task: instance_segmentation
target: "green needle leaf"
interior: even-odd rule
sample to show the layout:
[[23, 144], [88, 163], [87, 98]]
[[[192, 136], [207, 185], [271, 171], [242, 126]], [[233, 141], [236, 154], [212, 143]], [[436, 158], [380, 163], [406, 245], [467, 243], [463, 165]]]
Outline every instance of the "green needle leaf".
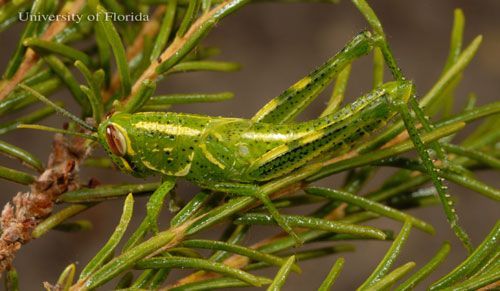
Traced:
[[500, 159], [480, 151], [463, 147], [461, 146], [450, 144], [442, 144], [442, 146], [447, 152], [456, 154], [465, 157], [472, 159], [489, 166], [495, 169], [500, 169]]
[[277, 291], [281, 290], [287, 279], [291, 269], [295, 261], [295, 256], [292, 256], [288, 258], [286, 262], [279, 270], [270, 286], [268, 287], [267, 291]]
[[47, 218], [42, 222], [33, 230], [32, 235], [33, 238], [38, 238], [50, 230], [59, 225], [68, 219], [84, 211], [93, 206], [92, 204], [74, 204], [76, 205], [71, 205], [63, 209], [58, 212], [53, 214]]
[[59, 43], [52, 41], [48, 41], [36, 38], [28, 38], [23, 41], [23, 44], [26, 46], [32, 48], [36, 51], [43, 53], [53, 53], [58, 54], [65, 57], [74, 62], [78, 60], [82, 62], [88, 66], [92, 66], [92, 59], [85, 53], [64, 44]]
[[[278, 239], [266, 245], [259, 247], [258, 250], [267, 253], [275, 253], [286, 249], [291, 247], [295, 245], [295, 240], [291, 237], [283, 237], [285, 238]], [[369, 220], [379, 216], [375, 214], [370, 212], [362, 212], [357, 214], [348, 216], [338, 221], [347, 223], [352, 224]], [[298, 233], [299, 237], [305, 242], [313, 241], [325, 235], [331, 235], [331, 233], [319, 230], [311, 230], [307, 231]], [[352, 251], [352, 248], [348, 250], [348, 251]]]
[[[251, 285], [243, 281], [233, 278], [222, 277], [224, 278], [220, 278], [210, 279], [202, 281], [185, 284], [177, 287], [171, 288], [170, 291], [193, 291], [214, 290], [218, 290], [224, 288], [247, 287]], [[260, 281], [264, 284], [269, 284], [273, 281], [263, 277], [259, 277]]]
[[[464, 24], [465, 22], [463, 12], [459, 9], [455, 9], [454, 14], [454, 21], [452, 30], [451, 35], [449, 52], [447, 60], [441, 75], [444, 75], [446, 72], [458, 59], [462, 50], [464, 29]], [[454, 92], [457, 86], [461, 81], [463, 74], [460, 73], [454, 78], [450, 81], [449, 85], [445, 89], [442, 94], [443, 96], [439, 98], [439, 102], [435, 102], [433, 106], [427, 111], [432, 114], [438, 111], [438, 110], [443, 111], [445, 116], [449, 115], [453, 109], [454, 99]]]
[[[500, 113], [500, 102], [494, 102], [489, 104], [469, 110], [457, 115], [436, 123], [436, 126], [441, 126], [448, 125], [455, 122], [463, 122], [468, 123], [477, 119], [496, 114]], [[496, 123], [491, 123], [494, 124]]]
[[482, 274], [483, 274], [487, 273], [496, 268], [500, 267], [500, 251], [499, 251], [494, 254], [488, 257], [481, 262], [477, 268], [473, 271], [474, 275], [470, 276], [470, 278], [474, 278], [478, 277]]
[[151, 97], [147, 103], [147, 105], [154, 105], [177, 104], [204, 103], [205, 102], [218, 102], [227, 100], [233, 98], [234, 94], [230, 92], [221, 92], [223, 93], [207, 94], [198, 93], [184, 94], [180, 94], [164, 95]]
[[458, 8], [454, 10], [454, 21], [451, 35], [449, 52], [445, 67], [444, 66], [443, 73], [444, 73], [456, 62], [460, 55], [462, 47], [463, 34], [464, 30], [465, 22], [465, 18], [462, 10]]
[[122, 238], [125, 232], [132, 217], [133, 211], [134, 200], [132, 194], [129, 194], [125, 200], [122, 216], [115, 230], [111, 236], [108, 241], [100, 250], [89, 262], [86, 266], [82, 271], [80, 275], [80, 279], [84, 279], [95, 272], [99, 268], [101, 267], [107, 258], [111, 255], [118, 244]]
[[78, 283], [83, 285], [85, 290], [97, 288], [117, 276], [117, 275], [130, 268], [139, 260], [157, 252], [170, 242], [177, 235], [182, 235], [182, 229], [173, 229], [165, 231], [159, 233], [148, 240], [128, 250], [110, 261], [104, 265], [98, 270], [94, 272], [91, 276]]
[[446, 287], [449, 287], [463, 279], [468, 277], [472, 275], [471, 272], [476, 269], [483, 260], [493, 255], [498, 251], [498, 242], [500, 238], [500, 221], [497, 222], [491, 231], [488, 235], [483, 241], [474, 251], [471, 255], [464, 260], [464, 261], [448, 274], [430, 286], [430, 290], [440, 290]]
[[19, 281], [18, 274], [15, 268], [11, 266], [10, 270], [7, 271], [5, 275], [5, 282], [4, 286], [6, 291], [19, 291]]
[[104, 30], [103, 25], [95, 25], [95, 32], [96, 44], [98, 49], [99, 57], [99, 62], [100, 68], [104, 69], [105, 75], [105, 80], [106, 88], [110, 84], [112, 75], [111, 68], [111, 54], [112, 50], [110, 45], [108, 41], [108, 38]]
[[122, 91], [122, 96], [126, 97], [130, 94], [131, 90], [131, 85], [130, 74], [125, 50], [122, 43], [121, 39], [112, 22], [108, 20], [107, 21], [105, 16], [107, 12], [105, 8], [99, 5], [97, 7], [97, 12], [100, 19], [96, 24], [103, 30], [109, 44], [110, 45], [115, 56], [115, 60], [119, 71]]
[[446, 72], [435, 84], [429, 91], [420, 101], [420, 105], [422, 108], [426, 108], [430, 107], [441, 94], [443, 91], [457, 75], [461, 74], [466, 67], [474, 57], [482, 41], [482, 36], [477, 36], [471, 43], [460, 55], [456, 61]]
[[175, 179], [168, 178], [155, 190], [148, 201], [146, 206], [147, 212], [145, 220], [148, 220], [151, 229], [156, 233], [158, 232], [158, 218], [163, 207], [165, 199], [170, 192], [175, 186]]
[[64, 271], [61, 274], [57, 282], [57, 285], [61, 291], [69, 291], [72, 284], [75, 276], [76, 268], [75, 264], [70, 264], [70, 265], [66, 267]]
[[432, 234], [436, 233], [433, 227], [427, 223], [410, 215], [387, 206], [370, 200], [365, 198], [348, 193], [336, 190], [324, 188], [314, 187], [312, 188], [307, 188], [306, 192], [313, 195], [317, 195], [349, 203], [360, 207], [366, 210], [391, 218], [404, 222], [408, 221], [417, 228], [418, 228], [428, 233]]
[[[53, 107], [52, 106], [48, 106], [33, 112], [32, 113], [22, 117], [15, 119], [17, 120], [6, 122], [8, 123], [0, 124], [0, 134], [4, 134], [11, 131], [16, 129], [22, 124], [29, 124], [34, 123], [43, 119], [55, 113], [55, 111]], [[60, 103], [56, 103], [56, 105], [60, 106], [62, 104]]]
[[134, 193], [134, 194], [151, 192], [158, 188], [159, 183], [148, 183], [146, 184], [136, 184], [114, 185], [99, 186], [99, 187], [89, 189], [85, 188], [73, 191], [66, 192], [58, 198], [58, 201], [64, 202], [75, 203], [81, 203], [99, 201], [117, 198], [128, 194], [129, 193]]
[[187, 31], [196, 18], [199, 11], [200, 6], [201, 2], [200, 0], [190, 0], [189, 3], [188, 7], [184, 15], [184, 17], [178, 30], [177, 31], [177, 36], [182, 38]]
[[202, 270], [214, 272], [230, 277], [238, 279], [254, 286], [260, 286], [265, 283], [260, 278], [248, 273], [235, 268], [230, 267], [224, 264], [203, 259], [169, 256], [169, 257], [145, 259], [137, 263], [136, 267], [140, 269], [176, 268], [193, 268], [198, 270]]
[[[488, 140], [491, 138], [495, 139], [495, 135], [493, 134], [495, 126], [500, 122], [500, 114], [490, 116], [490, 117], [486, 119], [475, 129], [473, 133], [466, 137], [462, 143], [462, 147], [463, 146], [467, 148], [472, 148], [477, 149], [486, 146], [489, 142]], [[480, 107], [475, 107], [464, 112], [469, 112], [474, 111]], [[494, 102], [491, 104], [500, 103], [500, 102]]]
[[0, 178], [4, 179], [20, 184], [28, 185], [34, 182], [35, 181], [35, 177], [29, 174], [16, 170], [1, 166], [0, 167]]
[[338, 258], [340, 259], [336, 260], [327, 276], [318, 289], [318, 291], [328, 291], [332, 288], [331, 287], [340, 273], [343, 267], [344, 263], [344, 258]]
[[241, 66], [237, 63], [232, 62], [210, 61], [190, 61], [188, 62], [182, 62], [176, 65], [169, 70], [168, 73], [193, 72], [191, 71], [208, 71], [227, 72], [231, 72], [239, 70]]
[[[153, 193], [148, 201], [146, 206], [147, 210], [147, 214], [145, 218], [140, 225], [132, 235], [125, 245], [124, 250], [125, 251], [136, 245], [145, 235], [149, 230], [153, 230], [153, 232], [158, 233], [158, 228], [157, 223], [158, 217], [164, 204], [164, 201], [166, 197], [175, 186], [175, 179], [167, 178]], [[193, 200], [197, 200], [194, 197]]]
[[167, 5], [165, 14], [161, 25], [160, 30], [156, 38], [150, 58], [151, 62], [157, 61], [158, 58], [161, 54], [171, 34], [175, 18], [177, 7], [177, 0], [168, 0], [166, 4]]
[[[286, 215], [282, 215], [285, 220], [293, 227], [300, 227], [320, 230], [338, 233], [350, 234], [362, 237], [366, 237], [385, 240], [386, 236], [383, 231], [373, 227], [350, 224], [311, 217]], [[275, 222], [271, 215], [267, 214], [253, 213], [245, 214], [234, 221], [235, 223], [254, 224], [275, 224]]]
[[418, 283], [424, 279], [440, 265], [449, 254], [451, 248], [450, 244], [446, 241], [440, 249], [436, 254], [428, 263], [415, 273], [408, 279], [394, 290], [400, 291], [413, 290]]
[[[497, 268], [489, 272], [482, 275], [462, 282], [454, 286], [442, 289], [440, 290], [447, 291], [468, 291], [484, 289], [481, 287], [484, 287], [499, 281], [500, 277], [500, 268]], [[494, 288], [490, 290], [494, 290], [495, 286]], [[487, 290], [490, 288], [486, 289]]]
[[411, 228], [412, 224], [408, 219], [404, 224], [400, 232], [389, 249], [384, 257], [378, 265], [373, 272], [361, 286], [357, 290], [359, 291], [364, 290], [368, 290], [383, 278], [387, 274], [397, 258], [401, 250], [409, 235]]
[[18, 147], [0, 140], [0, 152], [10, 157], [20, 160], [24, 164], [40, 172], [43, 171], [44, 168], [41, 161], [36, 157], [30, 153]]
[[93, 118], [98, 125], [104, 115], [104, 107], [100, 90], [104, 76], [105, 72], [101, 69], [92, 74], [86, 64], [78, 60], [74, 63], [75, 67], [79, 69], [82, 73], [90, 87], [91, 88], [81, 85], [80, 88], [87, 96], [92, 109]]
[[377, 282], [371, 286], [365, 289], [370, 291], [385, 290], [389, 288], [397, 281], [405, 275], [414, 268], [416, 264], [413, 262], [409, 262], [402, 266], [397, 268], [382, 278]]
[[471, 177], [459, 174], [454, 173], [448, 170], [441, 170], [439, 173], [440, 176], [448, 180], [465, 187], [473, 190], [480, 194], [484, 195], [484, 196], [497, 201], [500, 201], [500, 190], [483, 183], [480, 181]]

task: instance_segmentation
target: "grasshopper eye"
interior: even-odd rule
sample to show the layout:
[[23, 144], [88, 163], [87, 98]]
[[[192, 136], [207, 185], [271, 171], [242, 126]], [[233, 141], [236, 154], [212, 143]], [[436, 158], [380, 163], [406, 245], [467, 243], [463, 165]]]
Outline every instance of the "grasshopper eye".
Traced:
[[112, 125], [108, 125], [106, 129], [106, 136], [107, 142], [113, 154], [117, 155], [118, 156], [124, 156], [127, 150], [127, 147], [125, 138], [122, 132], [121, 132]]

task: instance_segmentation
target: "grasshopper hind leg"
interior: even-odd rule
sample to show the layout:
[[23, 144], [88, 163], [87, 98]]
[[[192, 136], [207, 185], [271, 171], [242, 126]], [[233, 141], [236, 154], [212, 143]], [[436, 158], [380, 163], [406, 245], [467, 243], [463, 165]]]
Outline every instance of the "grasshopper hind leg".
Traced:
[[278, 96], [274, 98], [269, 102], [253, 116], [252, 121], [256, 123], [268, 123], [281, 124], [290, 122], [294, 120], [296, 116], [304, 110], [344, 68], [360, 57], [367, 54], [373, 49], [374, 41], [371, 33], [367, 31], [363, 31], [355, 37], [338, 53], [308, 75], [297, 82]]
[[248, 184], [225, 182], [221, 182], [223, 183], [218, 183], [204, 187], [216, 191], [218, 191], [240, 196], [247, 196], [255, 198], [259, 200], [269, 212], [277, 224], [295, 240], [297, 246], [302, 245], [303, 241], [295, 232], [283, 216], [279, 212], [274, 205], [269, 197], [263, 192], [261, 187], [257, 185], [253, 184]]

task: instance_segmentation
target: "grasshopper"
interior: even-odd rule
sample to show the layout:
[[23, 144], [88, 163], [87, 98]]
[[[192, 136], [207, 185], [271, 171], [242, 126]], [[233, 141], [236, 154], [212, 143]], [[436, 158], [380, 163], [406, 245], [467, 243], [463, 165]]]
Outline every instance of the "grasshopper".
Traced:
[[359, 34], [337, 54], [304, 78], [300, 80], [268, 103], [251, 119], [217, 117], [169, 112], [141, 112], [137, 113], [115, 112], [97, 126], [97, 139], [112, 160], [123, 172], [140, 177], [160, 175], [166, 178], [163, 186], [159, 188], [165, 193], [174, 187], [176, 178], [184, 178], [206, 189], [240, 195], [248, 195], [259, 199], [267, 208], [280, 226], [298, 240], [292, 229], [280, 215], [268, 197], [260, 192], [259, 184], [282, 177], [325, 155], [343, 154], [391, 119], [397, 112], [395, 104], [407, 101], [412, 91], [412, 82], [402, 80], [386, 83], [332, 114], [305, 122], [293, 122], [294, 117], [307, 107], [346, 65], [371, 51], [376, 44], [374, 37], [366, 31]]

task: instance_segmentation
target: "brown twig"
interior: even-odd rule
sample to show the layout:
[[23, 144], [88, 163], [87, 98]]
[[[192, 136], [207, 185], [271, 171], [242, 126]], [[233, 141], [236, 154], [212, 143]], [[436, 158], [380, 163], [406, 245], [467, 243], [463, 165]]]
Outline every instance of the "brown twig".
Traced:
[[27, 243], [32, 239], [31, 234], [34, 228], [46, 217], [51, 213], [56, 199], [64, 192], [73, 190], [79, 187], [77, 177], [78, 169], [81, 162], [90, 152], [90, 148], [87, 141], [81, 138], [73, 138], [70, 140], [65, 139], [62, 135], [57, 134], [54, 139], [52, 153], [49, 158], [48, 165], [46, 169], [31, 186], [30, 192], [18, 193], [10, 202], [6, 204], [1, 214], [1, 227], [3, 231], [0, 237], [0, 273], [10, 268], [15, 255], [22, 245]]

